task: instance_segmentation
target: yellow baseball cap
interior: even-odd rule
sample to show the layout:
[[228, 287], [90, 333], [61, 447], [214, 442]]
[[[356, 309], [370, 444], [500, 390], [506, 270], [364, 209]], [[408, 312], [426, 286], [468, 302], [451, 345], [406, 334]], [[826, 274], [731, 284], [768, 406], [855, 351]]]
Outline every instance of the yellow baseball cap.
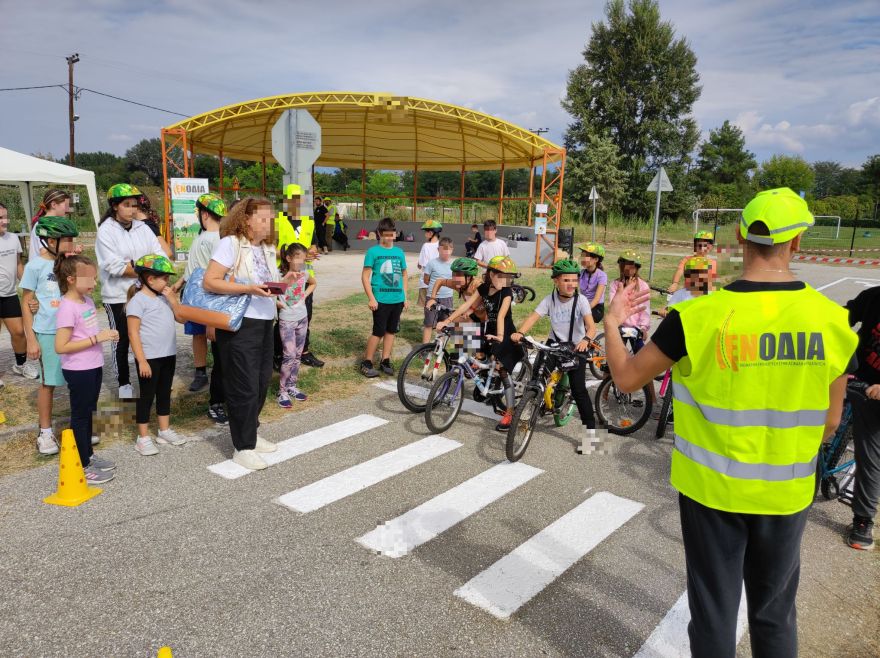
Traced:
[[300, 185], [294, 184], [289, 184], [285, 186], [284, 191], [285, 197], [289, 199], [295, 196], [302, 196], [303, 191]]
[[[806, 201], [788, 187], [761, 191], [747, 204], [742, 213], [740, 225], [740, 232], [743, 238], [754, 243], [768, 245], [788, 242], [807, 229], [814, 225], [814, 219], [808, 208]], [[769, 230], [769, 236], [757, 235], [750, 232], [749, 227], [757, 221], [763, 222]]]

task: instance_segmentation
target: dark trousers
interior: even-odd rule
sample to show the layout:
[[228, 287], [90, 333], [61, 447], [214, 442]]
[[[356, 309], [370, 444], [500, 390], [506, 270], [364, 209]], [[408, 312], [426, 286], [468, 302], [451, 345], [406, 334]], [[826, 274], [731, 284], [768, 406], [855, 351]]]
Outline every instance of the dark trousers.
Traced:
[[850, 395], [849, 399], [852, 405], [853, 428], [856, 468], [852, 507], [854, 516], [872, 520], [876, 515], [878, 500], [880, 496], [880, 401], [865, 399], [858, 395]]
[[325, 226], [323, 222], [317, 222], [316, 220], [315, 224], [313, 238], [313, 244], [317, 244], [320, 249], [323, 249], [326, 245]]
[[303, 350], [303, 354], [308, 353], [309, 349], [310, 329], [313, 311], [313, 295], [310, 295], [306, 298], [305, 303], [307, 311], [307, 317], [309, 325], [309, 329], [307, 330], [306, 337]]
[[176, 364], [176, 356], [172, 355], [153, 359], [146, 359], [151, 369], [151, 374], [150, 378], [142, 378], [138, 372], [139, 390], [139, 397], [136, 403], [136, 422], [141, 425], [149, 422], [151, 409], [155, 398], [157, 416], [166, 416], [170, 415], [172, 385]]
[[61, 369], [69, 388], [69, 393], [71, 413], [70, 426], [73, 431], [82, 467], [88, 466], [93, 453], [91, 439], [93, 432], [93, 414], [96, 410], [102, 379], [102, 367], [88, 370], [75, 370]]
[[216, 340], [210, 342], [210, 347], [213, 359], [213, 363], [210, 380], [209, 399], [209, 405], [221, 404], [225, 404], [225, 393], [223, 381], [223, 370], [218, 346]]
[[230, 402], [227, 406], [230, 432], [235, 450], [252, 450], [255, 446], [260, 412], [265, 402], [272, 374], [272, 352], [265, 348], [272, 342], [273, 320], [259, 320], [245, 317], [239, 330], [235, 332], [217, 330], [216, 335], [225, 381], [225, 391]]
[[128, 359], [129, 341], [126, 312], [124, 303], [105, 304], [104, 307], [107, 314], [110, 328], [119, 332], [119, 340], [112, 346], [110, 351], [112, 364], [119, 386], [130, 384], [130, 375]]
[[736, 621], [743, 583], [746, 591], [752, 653], [755, 658], [793, 658], [797, 656], [797, 627], [795, 602], [799, 581], [801, 541], [809, 509], [790, 515], [766, 515], [733, 513], [714, 510], [680, 494], [679, 505], [687, 571], [687, 588], [691, 618], [688, 628], [692, 656], [696, 658], [734, 658], [736, 651]]
[[596, 426], [592, 403], [586, 385], [586, 361], [579, 359], [577, 368], [567, 373], [571, 390], [572, 397], [576, 404], [582, 422], [588, 429], [595, 429]]

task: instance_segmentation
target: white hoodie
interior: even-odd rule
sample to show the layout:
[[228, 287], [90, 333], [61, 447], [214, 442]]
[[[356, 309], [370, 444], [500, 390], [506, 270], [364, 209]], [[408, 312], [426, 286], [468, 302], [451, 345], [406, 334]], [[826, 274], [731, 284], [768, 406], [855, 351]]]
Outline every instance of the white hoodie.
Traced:
[[98, 262], [99, 275], [102, 287], [101, 291], [102, 301], [107, 304], [125, 303], [127, 299], [127, 292], [136, 279], [122, 276], [126, 267], [143, 256], [150, 254], [164, 254], [160, 243], [148, 226], [139, 220], [133, 220], [130, 230], [125, 230], [120, 223], [109, 217], [98, 228], [95, 250]]

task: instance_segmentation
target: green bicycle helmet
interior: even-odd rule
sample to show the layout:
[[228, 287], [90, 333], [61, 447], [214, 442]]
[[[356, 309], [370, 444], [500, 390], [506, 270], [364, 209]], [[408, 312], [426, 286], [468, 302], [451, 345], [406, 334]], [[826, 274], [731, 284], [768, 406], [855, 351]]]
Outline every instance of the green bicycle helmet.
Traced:
[[168, 258], [163, 255], [157, 254], [148, 254], [138, 259], [134, 266], [134, 271], [140, 275], [144, 274], [161, 275], [175, 275], [176, 273], [174, 266]]
[[605, 250], [603, 246], [593, 242], [587, 242], [579, 244], [575, 246], [581, 251], [604, 260], [605, 254]]
[[694, 241], [699, 240], [704, 240], [709, 242], [714, 243], [714, 233], [710, 231], [701, 230], [694, 233]]
[[451, 271], [463, 273], [464, 275], [473, 277], [477, 275], [479, 271], [479, 267], [477, 261], [471, 258], [463, 257], [459, 257], [455, 259], [451, 265]]
[[207, 193], [200, 196], [196, 202], [196, 206], [198, 209], [207, 211], [218, 217], [224, 217], [227, 213], [227, 207], [225, 201], [217, 195], [212, 193]]
[[551, 278], [555, 278], [558, 276], [566, 274], [573, 274], [578, 275], [580, 272], [579, 264], [573, 260], [569, 259], [561, 259], [553, 264], [552, 269]]
[[77, 237], [79, 233], [76, 224], [70, 219], [66, 217], [52, 216], [43, 216], [38, 221], [36, 225], [36, 234], [39, 239], [56, 239], [68, 237]]
[[520, 276], [516, 265], [509, 256], [495, 256], [487, 263], [487, 270], [494, 271], [505, 274], [511, 274], [516, 278]]
[[686, 273], [694, 271], [709, 271], [711, 267], [710, 260], [702, 256], [694, 256], [687, 259], [684, 266], [684, 272]]
[[126, 198], [139, 197], [143, 194], [138, 188], [131, 184], [121, 183], [110, 187], [107, 193], [107, 201], [119, 201]]
[[641, 267], [642, 263], [641, 255], [638, 251], [631, 249], [627, 249], [620, 254], [617, 263], [630, 262], [634, 263], [637, 267]]
[[443, 227], [442, 223], [436, 220], [428, 220], [420, 227], [424, 231], [433, 231], [437, 233], [441, 232]]

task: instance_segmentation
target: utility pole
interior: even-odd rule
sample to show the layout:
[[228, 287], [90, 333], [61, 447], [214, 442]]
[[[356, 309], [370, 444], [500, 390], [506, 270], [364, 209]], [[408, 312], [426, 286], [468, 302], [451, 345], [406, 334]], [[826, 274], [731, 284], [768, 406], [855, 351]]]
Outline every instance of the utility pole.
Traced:
[[69, 161], [69, 166], [75, 166], [74, 127], [74, 123], [78, 118], [74, 113], [74, 101], [73, 68], [76, 63], [80, 61], [78, 53], [74, 53], [73, 55], [66, 57], [69, 71], [69, 86], [68, 90], [69, 94], [69, 132], [70, 138]]

